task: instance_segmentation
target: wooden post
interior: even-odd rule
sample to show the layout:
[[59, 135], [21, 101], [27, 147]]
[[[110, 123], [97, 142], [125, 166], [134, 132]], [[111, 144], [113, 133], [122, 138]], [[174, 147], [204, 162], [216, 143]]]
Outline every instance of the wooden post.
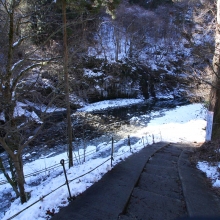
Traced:
[[111, 168], [113, 166], [112, 161], [113, 163], [114, 157], [113, 159], [114, 147], [114, 141], [112, 136], [112, 143], [111, 156]]
[[130, 151], [131, 153], [131, 148], [130, 139], [130, 135], [128, 135], [128, 146], [130, 147]]

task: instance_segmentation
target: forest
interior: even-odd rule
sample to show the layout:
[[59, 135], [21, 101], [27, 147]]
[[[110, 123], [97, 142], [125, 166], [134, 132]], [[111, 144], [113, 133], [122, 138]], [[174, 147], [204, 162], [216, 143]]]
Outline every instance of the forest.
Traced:
[[[1, 150], [7, 152], [8, 158], [6, 164], [0, 157], [0, 168], [23, 204], [28, 199], [24, 186], [25, 182], [22, 157], [24, 149], [28, 149], [39, 145], [39, 151], [46, 145], [52, 148], [58, 143], [67, 143], [69, 152], [69, 166], [73, 166], [72, 159], [73, 141], [78, 138], [73, 128], [74, 121], [72, 115], [74, 111], [90, 103], [106, 100], [112, 100], [120, 98], [139, 99], [158, 101], [182, 99], [189, 103], [204, 103], [209, 107], [209, 98], [210, 88], [218, 88], [218, 79], [213, 85], [213, 73], [217, 72], [213, 66], [213, 57], [216, 51], [216, 20], [217, 8], [215, 0], [129, 0], [78, 1], [56, 0], [0, 0], [0, 7], [0, 110], [0, 140]], [[59, 128], [55, 131], [53, 125], [59, 121]], [[8, 166], [11, 174], [7, 175]]]

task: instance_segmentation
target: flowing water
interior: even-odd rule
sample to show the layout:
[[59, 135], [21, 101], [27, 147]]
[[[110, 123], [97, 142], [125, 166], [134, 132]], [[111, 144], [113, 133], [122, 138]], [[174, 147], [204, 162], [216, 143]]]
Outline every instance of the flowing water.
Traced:
[[[162, 117], [164, 110], [170, 109], [178, 106], [188, 104], [187, 100], [181, 99], [177, 99], [175, 100], [161, 101], [153, 102], [145, 101], [145, 102], [129, 106], [96, 111], [89, 113], [80, 113], [80, 117], [77, 113], [74, 120], [76, 122], [74, 127], [75, 129], [75, 138], [74, 145], [81, 147], [86, 144], [87, 145], [93, 145], [97, 146], [101, 143], [110, 141], [113, 136], [115, 141], [128, 137], [132, 133], [142, 128], [148, 124], [150, 120], [156, 117]], [[154, 115], [150, 113], [156, 112], [158, 113]], [[130, 141], [136, 141], [135, 139]]]

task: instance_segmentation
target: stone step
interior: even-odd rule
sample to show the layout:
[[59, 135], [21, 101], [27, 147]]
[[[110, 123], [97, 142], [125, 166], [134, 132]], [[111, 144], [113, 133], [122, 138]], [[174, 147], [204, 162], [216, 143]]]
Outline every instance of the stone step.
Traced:
[[165, 196], [176, 199], [183, 199], [182, 192], [182, 188], [181, 183], [178, 177], [179, 176], [177, 176], [173, 178], [166, 176], [168, 177], [164, 177], [152, 174], [142, 173], [141, 177], [138, 184], [138, 188], [139, 188], [146, 191], [157, 193], [157, 194]]
[[[126, 214], [127, 218], [140, 220], [143, 219], [162, 220], [160, 219], [166, 220], [170, 220], [175, 219], [179, 217], [186, 216], [187, 214], [185, 203], [180, 200], [171, 198], [169, 197], [163, 196], [153, 192], [149, 192], [138, 188], [135, 188], [132, 194]], [[126, 219], [122, 217], [121, 219]]]

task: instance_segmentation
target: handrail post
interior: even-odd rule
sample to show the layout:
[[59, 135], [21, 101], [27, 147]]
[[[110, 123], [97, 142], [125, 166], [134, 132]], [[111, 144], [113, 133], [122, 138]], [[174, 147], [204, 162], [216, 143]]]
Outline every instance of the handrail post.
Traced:
[[68, 190], [69, 194], [69, 196], [68, 200], [71, 200], [72, 198], [70, 190], [68, 181], [66, 172], [65, 167], [64, 159], [61, 159], [60, 163], [63, 167], [63, 169], [65, 177]]
[[114, 140], [112, 136], [112, 142], [111, 155], [111, 168], [113, 166], [112, 161], [113, 163], [114, 157], [113, 159], [114, 147]]
[[130, 148], [130, 153], [132, 151], [130, 141], [130, 135], [128, 135], [128, 145]]
[[147, 145], [149, 145], [148, 140], [147, 134], [146, 137]]

